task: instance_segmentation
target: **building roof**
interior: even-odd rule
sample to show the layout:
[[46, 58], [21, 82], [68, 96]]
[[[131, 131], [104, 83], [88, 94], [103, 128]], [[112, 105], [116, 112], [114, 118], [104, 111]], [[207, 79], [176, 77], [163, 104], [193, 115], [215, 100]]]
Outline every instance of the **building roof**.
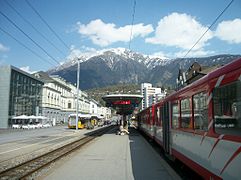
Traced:
[[55, 83], [65, 87], [67, 89], [71, 90], [71, 89], [67, 84], [66, 86], [67, 82], [64, 80], [63, 80], [66, 84], [64, 84], [60, 82], [49, 76], [46, 72], [40, 71], [36, 73], [33, 74], [38, 78], [40, 79], [45, 83]]
[[29, 77], [42, 83], [45, 83], [40, 79], [36, 78], [34, 75], [24, 71], [18, 68], [11, 65], [9, 65], [5, 66], [16, 71]]
[[55, 82], [53, 81], [55, 80], [50, 77], [49, 76], [46, 72], [40, 71], [33, 74], [35, 75], [33, 76], [37, 77], [37, 78], [42, 80], [43, 82], [48, 83]]
[[113, 107], [117, 112], [117, 114], [125, 115], [132, 114], [133, 110], [134, 112], [135, 107], [137, 107], [141, 101], [143, 97], [142, 95], [126, 94], [114, 94], [110, 95], [107, 95], [101, 98], [106, 102], [106, 106], [109, 107]]
[[214, 66], [210, 66], [212, 67], [205, 66], [203, 67], [201, 72], [199, 73], [206, 74], [207, 74], [211, 72], [220, 67], [222, 66], [220, 65], [216, 65]]

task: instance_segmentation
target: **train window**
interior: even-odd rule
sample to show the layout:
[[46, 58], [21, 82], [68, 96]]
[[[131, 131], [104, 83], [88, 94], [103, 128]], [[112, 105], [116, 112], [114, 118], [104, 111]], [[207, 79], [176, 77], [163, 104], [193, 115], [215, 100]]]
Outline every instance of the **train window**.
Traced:
[[178, 104], [179, 103], [175, 102], [173, 103], [172, 104], [172, 128], [174, 128], [174, 129], [179, 127], [179, 120], [178, 122], [179, 117]]
[[181, 127], [184, 128], [190, 128], [191, 126], [191, 109], [190, 102], [190, 98], [186, 98], [186, 99], [181, 100]]
[[152, 124], [152, 115], [153, 117], [152, 112], [152, 108], [150, 106], [149, 111], [149, 116], [147, 122], [148, 124]]
[[224, 134], [236, 135], [241, 136], [241, 83], [240, 81], [236, 81], [227, 85], [219, 87], [214, 89], [213, 96], [214, 117], [215, 121], [215, 130], [217, 133]]
[[208, 128], [208, 110], [207, 101], [207, 97], [206, 93], [202, 92], [193, 96], [193, 100], [194, 116], [194, 129], [203, 130], [207, 130]]
[[155, 113], [156, 111], [156, 125], [161, 126], [161, 120], [162, 122], [161, 117], [160, 115], [161, 111], [160, 112], [161, 107], [157, 107]]

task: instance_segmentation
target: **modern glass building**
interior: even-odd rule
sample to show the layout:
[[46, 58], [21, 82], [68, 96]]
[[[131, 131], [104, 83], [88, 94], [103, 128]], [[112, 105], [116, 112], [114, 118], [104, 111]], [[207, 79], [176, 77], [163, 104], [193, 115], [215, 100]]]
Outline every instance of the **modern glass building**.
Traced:
[[0, 109], [0, 128], [6, 128], [11, 127], [12, 123], [13, 123], [12, 118], [16, 116], [25, 115], [37, 115], [35, 116], [41, 115], [42, 111], [41, 102], [42, 98], [42, 88], [44, 83], [40, 80], [36, 78], [32, 75], [10, 65], [6, 66], [0, 66], [0, 101], [2, 105]]

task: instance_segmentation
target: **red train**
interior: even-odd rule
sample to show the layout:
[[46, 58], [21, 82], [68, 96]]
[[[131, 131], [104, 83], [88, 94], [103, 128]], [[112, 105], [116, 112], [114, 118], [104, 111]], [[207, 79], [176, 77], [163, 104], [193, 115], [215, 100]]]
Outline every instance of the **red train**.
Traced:
[[156, 104], [140, 112], [137, 116], [139, 124], [139, 129], [159, 144], [168, 155], [178, 159], [202, 176], [204, 179], [241, 179], [241, 90], [241, 58], [212, 72], [190, 85], [170, 95]]

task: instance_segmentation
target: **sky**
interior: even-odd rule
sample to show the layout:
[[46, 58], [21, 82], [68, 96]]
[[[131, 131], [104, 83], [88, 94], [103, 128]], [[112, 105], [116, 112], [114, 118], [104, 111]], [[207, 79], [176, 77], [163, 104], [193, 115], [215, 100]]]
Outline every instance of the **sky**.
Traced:
[[[84, 54], [112, 48], [124, 48], [153, 57], [177, 58], [188, 57], [201, 57], [222, 54], [241, 54], [241, 0], [234, 0], [222, 15], [215, 21], [215, 20], [232, 0], [204, 0], [200, 1], [188, 0], [38, 0], [0, 0], [0, 65], [5, 65], [9, 64], [29, 72], [33, 72], [41, 70], [45, 71], [59, 65], [66, 61]], [[204, 33], [204, 35], [199, 42], [193, 48], [193, 46]], [[192, 48], [188, 55], [187, 53]], [[213, 26], [208, 30], [211, 25]]]

